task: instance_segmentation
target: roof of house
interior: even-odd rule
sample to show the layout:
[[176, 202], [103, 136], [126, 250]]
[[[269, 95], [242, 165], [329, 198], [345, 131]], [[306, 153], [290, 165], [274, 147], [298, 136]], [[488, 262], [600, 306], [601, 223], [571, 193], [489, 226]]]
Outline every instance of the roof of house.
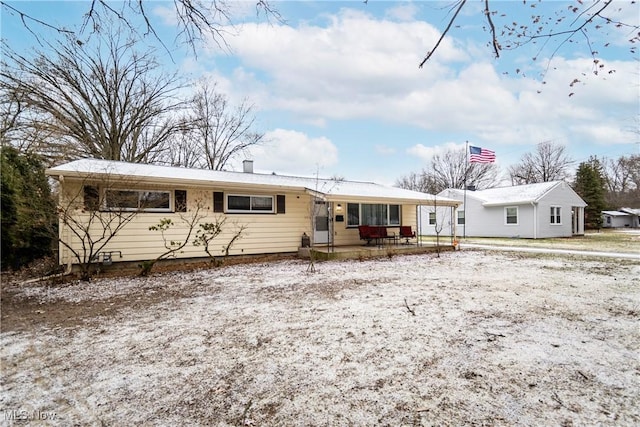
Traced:
[[176, 185], [212, 187], [218, 185], [228, 190], [255, 187], [277, 191], [305, 191], [327, 201], [343, 200], [370, 202], [388, 202], [431, 205], [435, 202], [442, 206], [459, 206], [459, 201], [429, 194], [377, 184], [372, 182], [342, 181], [328, 179], [239, 172], [218, 171], [103, 160], [93, 159], [81, 159], [48, 169], [46, 174], [53, 177], [74, 177], [86, 179], [102, 179], [107, 178], [128, 182], [134, 181], [139, 184], [146, 184], [162, 182]]
[[[474, 198], [481, 201], [484, 206], [500, 206], [513, 204], [517, 205], [522, 204], [536, 203], [552, 190], [556, 187], [566, 185], [573, 193], [573, 190], [563, 181], [552, 181], [547, 182], [514, 186], [493, 188], [484, 190], [470, 191], [466, 191], [466, 197]], [[448, 189], [441, 193], [453, 194], [457, 198], [463, 198], [465, 191], [458, 189]], [[580, 206], [587, 206], [580, 198], [576, 193], [577, 199], [580, 199]]]
[[628, 213], [617, 211], [602, 211], [602, 215], [603, 214], [611, 216], [630, 216], [630, 214]]
[[640, 209], [626, 208], [621, 208], [620, 211], [631, 215], [640, 216]]

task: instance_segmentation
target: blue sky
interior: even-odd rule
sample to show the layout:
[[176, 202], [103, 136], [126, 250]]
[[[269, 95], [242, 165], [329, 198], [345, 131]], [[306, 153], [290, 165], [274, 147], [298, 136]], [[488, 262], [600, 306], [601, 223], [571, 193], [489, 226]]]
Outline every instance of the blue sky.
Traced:
[[[247, 97], [257, 108], [257, 129], [265, 133], [269, 142], [252, 152], [256, 171], [303, 175], [341, 176], [353, 180], [368, 180], [390, 184], [409, 172], [422, 170], [433, 154], [468, 143], [494, 150], [503, 173], [540, 142], [549, 140], [564, 145], [576, 164], [592, 155], [613, 157], [640, 153], [639, 119], [640, 109], [640, 64], [638, 54], [629, 53], [629, 30], [605, 26], [607, 34], [589, 33], [589, 42], [604, 60], [605, 67], [596, 77], [587, 43], [565, 43], [548, 62], [557, 45], [554, 41], [541, 50], [538, 44], [503, 52], [498, 60], [493, 57], [482, 13], [483, 2], [470, 0], [463, 10], [458, 27], [453, 28], [430, 62], [421, 69], [417, 66], [446, 26], [450, 2], [386, 2], [371, 0], [366, 4], [359, 1], [308, 1], [272, 2], [287, 23], [255, 19], [254, 2], [234, 2], [235, 16], [243, 21], [230, 31], [228, 51], [210, 43], [199, 47], [197, 58], [185, 47], [173, 47], [174, 25], [170, 2], [152, 1], [147, 8], [155, 18], [163, 41], [172, 49], [173, 62], [164, 50], [157, 50], [168, 71], [178, 70], [186, 79], [211, 78], [235, 103]], [[556, 1], [530, 2], [493, 0], [490, 4], [506, 16], [494, 16], [498, 28], [503, 20], [523, 22], [534, 14], [556, 17], [578, 2]], [[39, 17], [72, 27], [80, 25], [87, 2], [9, 2]], [[15, 47], [26, 49], [37, 44], [16, 18], [2, 11], [2, 37]], [[620, 0], [609, 16], [639, 26], [640, 5]]]

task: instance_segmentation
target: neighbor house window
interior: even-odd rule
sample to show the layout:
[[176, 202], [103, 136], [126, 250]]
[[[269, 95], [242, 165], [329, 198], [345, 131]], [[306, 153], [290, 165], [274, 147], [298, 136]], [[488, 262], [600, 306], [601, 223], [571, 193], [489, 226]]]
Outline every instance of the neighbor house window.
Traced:
[[506, 207], [505, 210], [505, 222], [506, 224], [517, 225], [518, 223], [518, 208], [516, 207]]
[[429, 225], [436, 225], [436, 212], [429, 212]]
[[559, 225], [561, 224], [561, 207], [553, 206], [551, 207], [550, 208], [550, 224], [554, 224]]
[[274, 196], [237, 195], [227, 195], [227, 212], [236, 213], [274, 213]]
[[153, 212], [171, 212], [171, 193], [168, 191], [153, 191], [131, 190], [105, 190], [105, 209], [110, 210], [136, 211]]
[[367, 204], [347, 203], [347, 226], [370, 225], [400, 225], [400, 205], [374, 204]]
[[465, 212], [464, 210], [461, 210], [457, 211], [457, 224], [460, 225], [464, 225], [465, 223]]

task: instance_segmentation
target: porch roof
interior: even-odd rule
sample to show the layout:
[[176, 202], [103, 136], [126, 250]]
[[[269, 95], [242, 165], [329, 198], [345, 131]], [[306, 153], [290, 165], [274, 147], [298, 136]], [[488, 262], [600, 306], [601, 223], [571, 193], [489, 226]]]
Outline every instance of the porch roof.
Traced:
[[167, 184], [202, 187], [218, 186], [227, 189], [259, 189], [271, 191], [300, 191], [309, 193], [327, 201], [411, 204], [421, 205], [456, 206], [461, 205], [459, 201], [429, 194], [367, 182], [335, 180], [311, 177], [301, 177], [270, 174], [219, 171], [123, 162], [93, 159], [81, 159], [48, 169], [46, 174], [55, 178], [68, 177], [91, 180], [109, 179], [119, 183], [156, 184]]

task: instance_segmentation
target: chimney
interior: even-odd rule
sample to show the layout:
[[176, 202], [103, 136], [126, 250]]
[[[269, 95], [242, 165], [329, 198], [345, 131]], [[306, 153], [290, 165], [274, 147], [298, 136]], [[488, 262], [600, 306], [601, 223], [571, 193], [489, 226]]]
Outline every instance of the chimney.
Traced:
[[246, 173], [253, 173], [253, 161], [251, 160], [244, 160], [243, 163], [243, 172]]

